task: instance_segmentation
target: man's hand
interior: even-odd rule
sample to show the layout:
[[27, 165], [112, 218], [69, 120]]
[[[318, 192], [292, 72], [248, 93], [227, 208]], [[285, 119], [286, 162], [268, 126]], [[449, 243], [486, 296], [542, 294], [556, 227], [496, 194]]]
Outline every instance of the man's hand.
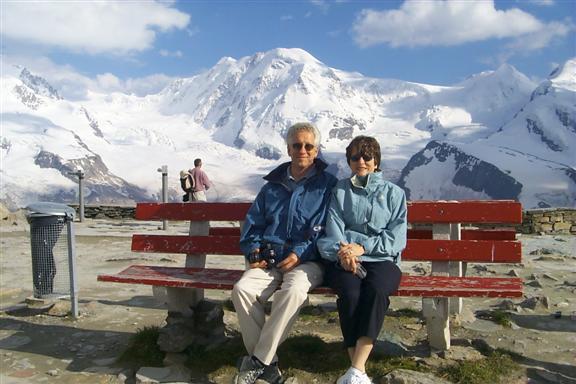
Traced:
[[281, 262], [277, 265], [277, 268], [281, 270], [281, 271], [285, 273], [290, 271], [298, 265], [300, 264], [300, 260], [296, 254], [292, 252]]
[[267, 262], [264, 260], [262, 260], [254, 263], [250, 263], [249, 266], [251, 269], [258, 268], [265, 269], [267, 266]]
[[[261, 260], [253, 263], [249, 263], [249, 265], [250, 269], [259, 268], [263, 269], [267, 268], [267, 263], [265, 260]], [[256, 248], [253, 252], [252, 250], [252, 255], [261, 253], [259, 248]]]

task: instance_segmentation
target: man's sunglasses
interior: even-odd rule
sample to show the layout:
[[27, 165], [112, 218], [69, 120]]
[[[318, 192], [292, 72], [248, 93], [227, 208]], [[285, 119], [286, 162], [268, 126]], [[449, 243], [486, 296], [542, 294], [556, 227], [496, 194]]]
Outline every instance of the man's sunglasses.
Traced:
[[364, 162], [368, 162], [372, 160], [373, 158], [373, 156], [365, 154], [359, 155], [361, 154], [357, 154], [350, 157], [350, 160], [356, 162], [360, 160], [361, 157], [364, 161]]
[[304, 147], [306, 151], [310, 152], [311, 151], [315, 148], [315, 146], [314, 144], [306, 143], [292, 143], [292, 148], [297, 151], [299, 151]]

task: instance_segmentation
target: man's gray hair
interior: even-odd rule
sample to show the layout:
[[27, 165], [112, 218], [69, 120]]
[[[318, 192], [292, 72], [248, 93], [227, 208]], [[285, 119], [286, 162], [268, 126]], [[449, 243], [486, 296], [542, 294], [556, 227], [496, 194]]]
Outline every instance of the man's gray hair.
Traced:
[[292, 125], [288, 130], [286, 136], [286, 142], [288, 145], [292, 144], [292, 141], [295, 136], [297, 132], [309, 132], [313, 134], [315, 139], [314, 140], [314, 145], [318, 148], [320, 144], [321, 140], [321, 135], [319, 130], [315, 126], [308, 122], [300, 122]]

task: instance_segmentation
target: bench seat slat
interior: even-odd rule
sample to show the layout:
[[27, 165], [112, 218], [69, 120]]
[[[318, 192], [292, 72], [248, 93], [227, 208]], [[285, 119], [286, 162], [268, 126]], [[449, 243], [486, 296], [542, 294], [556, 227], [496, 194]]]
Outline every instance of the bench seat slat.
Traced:
[[[512, 200], [500, 200], [496, 201], [484, 200], [470, 200], [466, 201], [414, 201], [408, 202], [408, 222], [415, 223], [496, 223], [521, 224], [522, 220], [522, 209], [520, 203]], [[182, 220], [205, 221], [239, 221], [244, 220], [246, 213], [252, 203], [137, 203], [135, 218], [139, 220]]]
[[[401, 296], [446, 297], [522, 297], [522, 280], [518, 278], [462, 277], [430, 276], [418, 276], [402, 275], [400, 289], [394, 294]], [[215, 289], [230, 290], [243, 272], [238, 270], [188, 268], [133, 265], [115, 275], [98, 275], [98, 281], [122, 283], [128, 283], [170, 287]], [[328, 294], [333, 293], [328, 287], [320, 287], [311, 292]]]
[[[407, 246], [402, 255], [402, 259], [406, 261], [451, 261], [510, 263], [517, 263], [521, 261], [521, 243], [517, 241], [493, 241], [409, 239]], [[199, 254], [232, 255], [241, 255], [238, 236], [196, 236], [174, 235], [142, 235], [134, 234], [132, 240], [132, 251], [166, 253]]]

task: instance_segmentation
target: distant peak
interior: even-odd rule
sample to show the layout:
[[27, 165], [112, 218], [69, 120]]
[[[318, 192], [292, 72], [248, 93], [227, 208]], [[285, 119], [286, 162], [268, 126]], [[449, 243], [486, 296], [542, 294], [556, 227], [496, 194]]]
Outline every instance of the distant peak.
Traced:
[[520, 82], [527, 85], [535, 86], [531, 80], [516, 69], [512, 64], [504, 63], [499, 66], [496, 70], [484, 71], [471, 76], [459, 84], [464, 86], [477, 83], [478, 81], [491, 83], [495, 81], [506, 83], [515, 83]]
[[225, 56], [227, 57], [222, 57], [217, 63], [216, 65], [228, 65], [236, 63], [236, 59], [232, 58], [233, 57], [229, 57]]
[[305, 50], [300, 48], [277, 48], [268, 52], [273, 53], [280, 57], [291, 58], [295, 60], [302, 61], [308, 61], [319, 62], [319, 60]]
[[571, 85], [570, 88], [575, 89], [574, 84], [576, 84], [576, 57], [568, 60], [566, 62], [559, 66], [550, 74], [549, 79], [551, 82], [557, 85]]
[[20, 73], [19, 77], [22, 82], [36, 93], [45, 96], [52, 98], [52, 99], [61, 100], [62, 98], [54, 87], [52, 87], [50, 83], [42, 77], [32, 74], [27, 68], [23, 68]]
[[495, 73], [505, 74], [514, 73], [514, 74], [519, 73], [516, 69], [515, 67], [508, 63], [504, 63], [500, 65], [494, 72]]
[[516, 69], [512, 64], [504, 63], [498, 67], [494, 74], [502, 78], [512, 79], [513, 78], [521, 80], [527, 82], [531, 82], [531, 80], [525, 75]]
[[305, 63], [322, 63], [312, 55], [306, 51], [300, 48], [277, 48], [264, 52], [258, 52], [250, 58], [255, 61], [281, 59], [288, 61], [298, 62]]
[[504, 63], [494, 70], [484, 71], [477, 75], [472, 77], [494, 77], [508, 79], [521, 77], [523, 79], [527, 79], [525, 75], [520, 72], [512, 65], [508, 63]]

